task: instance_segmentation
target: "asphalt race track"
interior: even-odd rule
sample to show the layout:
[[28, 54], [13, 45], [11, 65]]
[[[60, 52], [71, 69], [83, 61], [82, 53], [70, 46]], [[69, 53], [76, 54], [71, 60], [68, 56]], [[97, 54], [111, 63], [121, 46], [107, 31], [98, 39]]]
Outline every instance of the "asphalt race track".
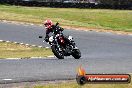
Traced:
[[[120, 35], [109, 33], [89, 31], [69, 30], [66, 30], [63, 32], [67, 35], [72, 35], [74, 38], [76, 42], [82, 53], [82, 55], [81, 59], [77, 60], [72, 57], [67, 57], [63, 60], [58, 60], [57, 58], [53, 58], [33, 59], [27, 59], [11, 60], [1, 59], [0, 62], [0, 83], [22, 82], [30, 81], [34, 81], [55, 80], [60, 80], [73, 79], [76, 77], [77, 69], [81, 64], [84, 69], [85, 69], [87, 73], [132, 73], [132, 36], [128, 35]], [[18, 42], [22, 43], [35, 45], [47, 47], [48, 46], [47, 44], [42, 42], [43, 40], [38, 38], [39, 35], [45, 35], [45, 31], [44, 31], [42, 26], [32, 25], [28, 25], [16, 24], [0, 22], [0, 40], [4, 40], [9, 41]]]

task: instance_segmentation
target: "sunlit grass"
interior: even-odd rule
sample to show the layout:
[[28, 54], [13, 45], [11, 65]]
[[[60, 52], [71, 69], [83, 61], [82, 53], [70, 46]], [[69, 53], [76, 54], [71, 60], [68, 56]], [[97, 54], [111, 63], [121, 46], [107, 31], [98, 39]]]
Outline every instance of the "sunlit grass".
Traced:
[[115, 10], [97, 9], [85, 9], [67, 8], [55, 8], [37, 7], [32, 7], [14, 6], [10, 6], [0, 5], [0, 19], [11, 20], [35, 23], [40, 24], [46, 19], [49, 18], [53, 20], [55, 22], [59, 21], [61, 25], [66, 26], [80, 27], [91, 28], [98, 28], [109, 29], [116, 30], [127, 31], [131, 32], [132, 30], [132, 11], [130, 10]]
[[56, 84], [52, 84], [38, 85], [37, 85], [32, 88], [132, 88], [132, 84], [86, 84], [82, 86], [81, 86], [76, 83], [60, 83], [58, 84], [57, 82]]
[[0, 58], [17, 58], [32, 57], [45, 57], [51, 55], [52, 55], [52, 53], [50, 49], [43, 48], [31, 47], [23, 45], [16, 44], [12, 43], [0, 42]]

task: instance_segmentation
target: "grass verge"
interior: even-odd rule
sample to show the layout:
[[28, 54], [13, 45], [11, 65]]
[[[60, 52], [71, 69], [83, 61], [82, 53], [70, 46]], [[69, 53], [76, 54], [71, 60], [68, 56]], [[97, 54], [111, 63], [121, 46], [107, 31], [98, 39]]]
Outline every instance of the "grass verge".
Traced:
[[31, 47], [23, 45], [16, 44], [12, 43], [0, 42], [0, 58], [17, 58], [32, 57], [45, 57], [51, 55], [52, 55], [52, 53], [50, 49], [43, 48]]
[[18, 21], [34, 23], [38, 24], [42, 23], [43, 20], [48, 18], [52, 19], [55, 22], [59, 21], [61, 24], [61, 25], [65, 26], [78, 27], [91, 28], [104, 29], [108, 29], [118, 31], [123, 31], [132, 32], [132, 11], [130, 10], [115, 10], [97, 9], [85, 9], [67, 8], [54, 8], [36, 7], [30, 7], [16, 6], [12, 6], [0, 5], [0, 20], [5, 20]]
[[43, 85], [35, 86], [32, 88], [132, 88], [132, 83], [128, 84], [86, 84], [82, 86], [78, 85], [79, 84], [72, 82], [74, 83], [65, 83], [55, 84], [51, 84]]

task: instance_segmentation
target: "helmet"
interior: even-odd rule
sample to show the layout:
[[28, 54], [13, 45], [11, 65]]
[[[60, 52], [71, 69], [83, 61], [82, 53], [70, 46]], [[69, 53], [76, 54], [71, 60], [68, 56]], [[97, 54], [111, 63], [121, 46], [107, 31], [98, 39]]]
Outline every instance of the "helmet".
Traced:
[[46, 29], [50, 29], [53, 24], [51, 20], [47, 19], [49, 20], [44, 21], [44, 24]]

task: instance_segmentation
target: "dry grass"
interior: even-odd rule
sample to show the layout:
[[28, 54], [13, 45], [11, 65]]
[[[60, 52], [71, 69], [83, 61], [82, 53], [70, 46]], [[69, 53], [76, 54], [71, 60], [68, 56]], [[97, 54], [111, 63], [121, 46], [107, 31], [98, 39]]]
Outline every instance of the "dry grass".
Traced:
[[82, 86], [81, 86], [76, 83], [62, 83], [60, 84], [53, 84], [41, 85], [33, 87], [34, 88], [132, 88], [132, 84], [86, 84]]
[[55, 22], [57, 22], [57, 21], [61, 23], [61, 25], [66, 26], [78, 27], [91, 28], [106, 29], [110, 29], [116, 31], [114, 30], [126, 31], [131, 32], [132, 30], [132, 11], [130, 10], [114, 10], [96, 9], [84, 9], [66, 8], [53, 8], [35, 7], [30, 7], [14, 6], [10, 6], [0, 5], [0, 19], [3, 20], [9, 20], [18, 21], [34, 23], [38, 24], [42, 23], [44, 19], [50, 18], [51, 19]]
[[51, 55], [52, 55], [52, 53], [50, 49], [43, 48], [31, 47], [23, 45], [16, 44], [12, 43], [0, 42], [0, 58], [17, 58], [32, 57], [45, 57]]

